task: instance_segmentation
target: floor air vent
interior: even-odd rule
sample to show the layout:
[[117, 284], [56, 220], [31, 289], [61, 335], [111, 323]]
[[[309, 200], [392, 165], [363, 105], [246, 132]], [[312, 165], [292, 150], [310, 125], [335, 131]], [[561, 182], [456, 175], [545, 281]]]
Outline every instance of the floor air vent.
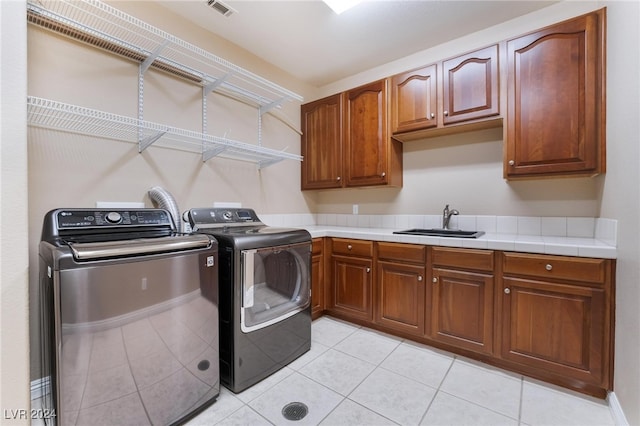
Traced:
[[295, 421], [303, 419], [307, 415], [308, 411], [308, 407], [304, 403], [298, 402], [291, 402], [283, 407], [282, 412], [283, 416], [288, 420]]
[[218, 0], [207, 0], [207, 4], [212, 8], [220, 13], [226, 17], [228, 17], [232, 14], [236, 12], [234, 9], [229, 6]]

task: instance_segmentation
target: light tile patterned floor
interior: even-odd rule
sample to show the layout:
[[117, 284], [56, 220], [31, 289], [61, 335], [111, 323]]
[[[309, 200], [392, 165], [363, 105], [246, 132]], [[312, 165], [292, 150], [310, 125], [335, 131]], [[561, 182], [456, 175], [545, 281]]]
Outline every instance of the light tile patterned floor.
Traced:
[[[223, 388], [218, 401], [190, 422], [188, 426], [211, 425], [317, 425], [510, 425], [536, 426], [595, 425], [600, 426], [615, 425], [606, 402], [571, 392], [425, 346], [326, 317], [322, 317], [312, 323], [312, 349], [287, 367], [247, 390], [236, 395]], [[309, 408], [308, 416], [299, 421], [288, 421], [281, 414], [283, 406], [292, 401], [304, 402]]]

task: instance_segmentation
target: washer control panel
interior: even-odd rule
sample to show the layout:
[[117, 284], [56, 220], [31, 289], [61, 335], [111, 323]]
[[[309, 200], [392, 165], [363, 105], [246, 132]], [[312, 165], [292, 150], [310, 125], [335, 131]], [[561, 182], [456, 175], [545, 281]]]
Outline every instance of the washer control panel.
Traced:
[[128, 210], [101, 210], [61, 209], [56, 215], [58, 229], [75, 229], [105, 227], [160, 226], [172, 226], [172, 221], [167, 211], [160, 209]]

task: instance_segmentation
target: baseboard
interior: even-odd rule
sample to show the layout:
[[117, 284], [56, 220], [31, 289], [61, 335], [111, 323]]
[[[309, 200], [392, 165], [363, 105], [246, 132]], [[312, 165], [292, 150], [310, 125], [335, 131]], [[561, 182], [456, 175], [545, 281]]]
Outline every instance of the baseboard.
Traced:
[[32, 401], [40, 398], [50, 393], [50, 378], [51, 377], [48, 376], [38, 379], [32, 381], [30, 386], [31, 398]]
[[621, 406], [614, 392], [610, 392], [607, 398], [609, 406], [614, 422], [616, 426], [630, 426], [625, 416]]

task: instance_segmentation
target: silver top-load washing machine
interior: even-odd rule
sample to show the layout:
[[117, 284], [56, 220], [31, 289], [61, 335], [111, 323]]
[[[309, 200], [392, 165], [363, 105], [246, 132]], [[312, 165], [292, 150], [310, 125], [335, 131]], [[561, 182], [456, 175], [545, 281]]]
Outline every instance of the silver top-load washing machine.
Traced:
[[45, 215], [39, 252], [40, 258], [41, 361], [43, 375], [49, 379], [49, 393], [44, 399], [42, 413], [48, 413], [48, 423], [64, 425], [105, 424], [165, 425], [181, 423], [214, 402], [219, 393], [218, 297], [218, 246], [215, 238], [205, 235], [177, 234], [169, 212], [162, 209], [115, 210], [83, 209], [56, 209]]
[[306, 230], [300, 229], [272, 227], [263, 224], [252, 209], [234, 208], [198, 208], [187, 211], [185, 215], [195, 233], [202, 233], [214, 236], [219, 243], [220, 333], [220, 365], [221, 383], [232, 391], [238, 393], [274, 373], [309, 350], [311, 343], [310, 281], [311, 249], [311, 236]]

